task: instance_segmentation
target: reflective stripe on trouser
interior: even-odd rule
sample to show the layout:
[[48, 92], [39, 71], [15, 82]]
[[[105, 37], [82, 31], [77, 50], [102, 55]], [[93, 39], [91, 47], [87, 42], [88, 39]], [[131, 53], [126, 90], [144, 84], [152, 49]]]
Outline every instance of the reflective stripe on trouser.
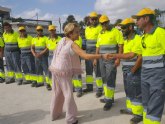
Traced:
[[1, 57], [0, 60], [0, 78], [5, 79], [4, 67], [3, 63], [3, 59]]
[[161, 119], [164, 107], [165, 97], [165, 75], [164, 77], [165, 72], [165, 68], [163, 67], [161, 68], [142, 68], [141, 78], [142, 82], [142, 100], [144, 108], [145, 109], [144, 113], [144, 115], [146, 111], [146, 115], [143, 120], [144, 124], [160, 124]]
[[160, 124], [160, 119], [159, 118], [155, 118], [151, 116], [149, 117], [150, 116], [146, 117], [146, 111], [144, 111], [143, 114], [143, 124]]
[[[93, 85], [93, 80], [94, 82], [93, 75], [93, 69], [95, 71], [96, 79], [102, 80], [101, 79], [100, 65], [98, 60], [97, 63], [97, 64], [95, 68], [93, 66], [93, 61], [89, 60], [85, 60], [86, 70], [86, 80], [87, 86], [88, 84]], [[86, 51], [86, 52], [92, 54], [90, 53], [95, 53], [96, 49], [95, 45], [93, 48], [93, 46], [91, 47], [87, 46]], [[98, 82], [97, 84], [98, 80], [97, 80], [96, 84], [97, 88], [97, 91], [100, 90], [104, 89], [101, 87], [100, 86]]]
[[77, 92], [82, 91], [82, 79], [81, 75], [74, 75], [72, 79], [72, 82], [74, 87]]
[[107, 60], [100, 59], [100, 68], [103, 81], [105, 83], [104, 88], [105, 98], [107, 102], [112, 100], [114, 97], [114, 92], [116, 84], [115, 81], [116, 83], [116, 76], [117, 70], [115, 66], [114, 65], [114, 60], [110, 60], [106, 61]]
[[[45, 83], [43, 82], [46, 81], [47, 84], [49, 84], [48, 69], [48, 56], [47, 55], [43, 55], [43, 56], [39, 58], [35, 58], [35, 64], [37, 79], [37, 83]], [[43, 71], [45, 75], [45, 80], [44, 80], [44, 78]]]
[[130, 98], [126, 97], [126, 107], [131, 113], [132, 111], [132, 106]]
[[22, 80], [21, 69], [20, 53], [19, 51], [6, 51], [5, 49], [5, 58], [6, 62], [7, 74], [6, 76], [8, 76], [5, 78], [9, 79], [14, 78], [14, 74], [15, 72], [15, 77], [16, 81]]
[[[50, 52], [49, 51], [48, 62], [49, 67], [51, 63], [53, 58], [53, 54]], [[51, 87], [52, 85], [52, 75], [50, 71], [48, 69], [49, 73], [48, 71], [49, 77], [49, 83], [48, 83]]]
[[134, 66], [130, 66], [126, 65], [128, 66], [123, 66], [123, 71], [124, 87], [127, 99], [126, 100], [126, 106], [128, 110], [130, 110], [133, 114], [142, 116], [143, 112], [142, 100], [141, 87], [141, 69], [137, 70], [133, 75], [131, 72], [131, 68]]
[[24, 75], [24, 79], [27, 81], [35, 81], [34, 77], [33, 76], [35, 73], [35, 64], [33, 55], [30, 53], [21, 53], [21, 64]]

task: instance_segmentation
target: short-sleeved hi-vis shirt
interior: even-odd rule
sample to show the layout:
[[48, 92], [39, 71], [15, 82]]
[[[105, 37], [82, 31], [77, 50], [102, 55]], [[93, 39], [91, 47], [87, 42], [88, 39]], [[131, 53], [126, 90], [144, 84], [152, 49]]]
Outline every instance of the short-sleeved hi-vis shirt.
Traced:
[[85, 30], [85, 38], [88, 40], [97, 40], [98, 36], [102, 29], [102, 27], [103, 26], [99, 25], [95, 27], [93, 27], [87, 26]]
[[59, 36], [55, 39], [47, 38], [46, 43], [47, 48], [52, 51], [56, 49], [58, 43], [61, 39], [61, 37]]
[[33, 38], [32, 42], [32, 46], [33, 45], [36, 47], [46, 47], [46, 43], [47, 37], [45, 36], [41, 37], [37, 37]]
[[0, 37], [0, 47], [4, 47], [4, 43], [2, 37]]
[[99, 47], [103, 45], [112, 45], [123, 44], [124, 42], [123, 37], [121, 33], [118, 29], [114, 28], [112, 28], [112, 29], [108, 31], [103, 31], [105, 32], [102, 31], [98, 36], [96, 47]]
[[141, 39], [141, 43], [137, 49], [142, 55], [142, 56], [146, 57], [144, 56], [155, 56], [164, 55], [165, 53], [165, 30], [159, 27], [155, 27], [150, 31], [152, 32], [143, 35]]
[[18, 32], [8, 33], [4, 32], [3, 34], [4, 42], [7, 43], [17, 43], [18, 42], [17, 39], [19, 36]]
[[127, 53], [132, 52], [137, 54], [141, 54], [139, 50], [138, 52], [138, 48], [141, 44], [141, 37], [139, 35], [135, 34], [135, 36], [134, 34], [131, 40], [124, 40], [124, 53]]
[[22, 48], [31, 47], [33, 37], [32, 39], [32, 36], [28, 35], [27, 36], [26, 38], [18, 37], [18, 44], [19, 48]]
[[82, 39], [79, 35], [79, 39], [74, 42], [77, 44], [81, 49], [82, 47]]

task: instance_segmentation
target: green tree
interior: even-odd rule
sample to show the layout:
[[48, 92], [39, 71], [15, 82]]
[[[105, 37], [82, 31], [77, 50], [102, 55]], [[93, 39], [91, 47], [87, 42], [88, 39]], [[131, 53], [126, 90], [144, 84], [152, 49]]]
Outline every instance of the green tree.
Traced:
[[63, 24], [62, 28], [64, 31], [64, 27], [69, 23], [76, 22], [77, 24], [77, 21], [76, 21], [74, 16], [73, 15], [69, 15], [66, 20]]

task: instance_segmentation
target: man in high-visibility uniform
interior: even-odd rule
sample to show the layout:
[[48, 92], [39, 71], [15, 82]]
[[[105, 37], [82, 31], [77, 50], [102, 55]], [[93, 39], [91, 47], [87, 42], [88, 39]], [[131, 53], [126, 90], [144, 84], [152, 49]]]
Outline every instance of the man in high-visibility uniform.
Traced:
[[[96, 43], [98, 35], [101, 31], [102, 29], [101, 25], [98, 22], [98, 16], [96, 12], [91, 12], [89, 16], [90, 25], [86, 27], [85, 31], [86, 45], [86, 52], [89, 53], [95, 53], [96, 51]], [[96, 93], [96, 97], [98, 97], [102, 96], [103, 86], [103, 84], [100, 71], [99, 62], [98, 60], [97, 63], [95, 67], [93, 67], [93, 61], [89, 60], [87, 60], [85, 61], [86, 67], [86, 83], [87, 89], [84, 90], [84, 92], [88, 92], [93, 91], [93, 80], [94, 82], [93, 74], [93, 70], [95, 70], [96, 82], [97, 91]]]
[[[53, 58], [53, 51], [55, 50], [58, 43], [61, 39], [61, 37], [59, 36], [57, 36], [56, 31], [56, 26], [52, 25], [49, 25], [48, 29], [50, 33], [50, 36], [47, 38], [46, 45], [49, 51], [48, 61], [48, 65], [50, 65]], [[51, 77], [52, 79], [51, 72], [49, 72], [49, 83], [47, 83], [47, 86], [46, 86], [48, 90], [51, 90], [52, 82], [52, 81]]]
[[[80, 75], [75, 75], [72, 80], [72, 82], [76, 92], [77, 92], [77, 95], [75, 96], [80, 97], [83, 95], [82, 90], [82, 76]], [[81, 49], [82, 47], [82, 39], [79, 35], [79, 39], [74, 42], [77, 44]]]
[[0, 37], [0, 83], [2, 83], [6, 80], [5, 79], [4, 67], [3, 60], [4, 46], [4, 43], [2, 37]]
[[[5, 33], [4, 31], [3, 35], [5, 46], [4, 50], [5, 52], [5, 56], [7, 72], [6, 75], [6, 84], [13, 83], [15, 81], [19, 84], [21, 84], [23, 79], [22, 74], [21, 68], [20, 55], [20, 50], [18, 46], [18, 41], [17, 41], [19, 34], [13, 30], [11, 24], [10, 24], [7, 22], [5, 22], [4, 25], [4, 29]], [[14, 77], [15, 75], [15, 79], [14, 81]]]
[[137, 25], [140, 29], [144, 31], [141, 42], [141, 47], [140, 45], [139, 50], [141, 50], [142, 58], [142, 71], [141, 75], [142, 91], [142, 100], [144, 108], [143, 119], [143, 123], [146, 124], [160, 124], [161, 119], [164, 107], [165, 97], [165, 75], [164, 77], [165, 71], [165, 57], [164, 59], [165, 51], [165, 30], [162, 28], [158, 27], [155, 23], [155, 12], [149, 8], [145, 8], [141, 10], [136, 14], [137, 15], [131, 16], [136, 19], [137, 23]]
[[21, 64], [24, 75], [23, 81], [22, 84], [29, 84], [33, 82], [33, 83], [36, 82], [35, 77], [35, 65], [34, 58], [31, 52], [31, 48], [32, 36], [28, 35], [26, 32], [26, 31], [25, 27], [21, 26], [20, 25], [19, 30], [18, 28], [20, 34], [18, 38], [18, 47], [20, 48], [21, 54]]
[[[44, 85], [45, 80], [47, 84], [49, 84], [49, 80], [48, 73], [49, 75], [48, 68], [48, 48], [46, 47], [46, 43], [47, 37], [43, 35], [43, 27], [41, 26], [37, 26], [36, 29], [37, 33], [37, 37], [33, 38], [32, 42], [32, 46], [31, 49], [32, 53], [35, 58], [36, 77], [37, 83], [33, 83], [32, 86], [32, 87], [36, 86], [35, 87], [45, 86]], [[45, 75], [45, 79], [43, 73], [43, 71]]]
[[[131, 124], [136, 124], [142, 121], [143, 109], [142, 103], [141, 84], [141, 66], [142, 58], [139, 52], [136, 50], [139, 46], [141, 42], [141, 37], [138, 35], [136, 33], [134, 29], [135, 22], [134, 21], [132, 18], [127, 18], [120, 23], [121, 29], [123, 33], [124, 39], [124, 54], [113, 54], [113, 56], [117, 58], [122, 59], [123, 71], [124, 87], [126, 95], [126, 109], [121, 109], [120, 112], [122, 114], [132, 114], [135, 116], [130, 120]], [[131, 59], [129, 57], [129, 53], [130, 55], [132, 51], [134, 53], [137, 55], [135, 57]]]
[[[102, 30], [99, 34], [97, 39], [96, 50], [96, 54], [115, 53], [122, 53], [123, 43], [123, 38], [121, 32], [117, 29], [110, 26], [110, 22], [109, 18], [105, 15], [103, 15], [99, 18], [99, 22], [100, 22], [102, 26]], [[120, 60], [118, 59], [106, 60], [100, 59], [100, 65], [101, 75], [103, 79], [104, 85], [104, 99], [100, 99], [101, 102], [105, 103], [103, 110], [107, 111], [108, 110], [112, 107], [113, 99], [114, 101], [114, 96], [116, 80], [117, 67], [120, 63]], [[95, 66], [95, 61], [94, 64]]]

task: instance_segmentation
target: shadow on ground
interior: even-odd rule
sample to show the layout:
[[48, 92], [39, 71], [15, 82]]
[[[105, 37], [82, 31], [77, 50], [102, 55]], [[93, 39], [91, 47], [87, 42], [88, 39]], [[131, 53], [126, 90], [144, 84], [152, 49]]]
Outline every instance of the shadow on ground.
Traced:
[[[92, 110], [82, 110], [81, 112], [81, 109], [78, 113], [79, 117], [78, 118], [79, 122], [82, 123], [89, 122], [87, 123], [94, 121], [102, 119], [109, 118], [113, 116], [120, 116], [120, 112], [119, 112], [121, 108], [124, 108], [124, 106], [119, 103], [122, 102], [126, 99], [124, 97], [122, 98], [116, 99], [115, 102], [112, 107], [109, 111], [103, 111], [103, 108], [100, 108]], [[104, 107], [104, 104], [103, 105]]]
[[29, 124], [42, 120], [44, 120], [45, 116], [49, 114], [50, 113], [49, 111], [45, 111], [37, 109], [38, 110], [32, 110], [21, 112], [8, 115], [4, 115], [0, 116], [0, 123], [3, 124]]

